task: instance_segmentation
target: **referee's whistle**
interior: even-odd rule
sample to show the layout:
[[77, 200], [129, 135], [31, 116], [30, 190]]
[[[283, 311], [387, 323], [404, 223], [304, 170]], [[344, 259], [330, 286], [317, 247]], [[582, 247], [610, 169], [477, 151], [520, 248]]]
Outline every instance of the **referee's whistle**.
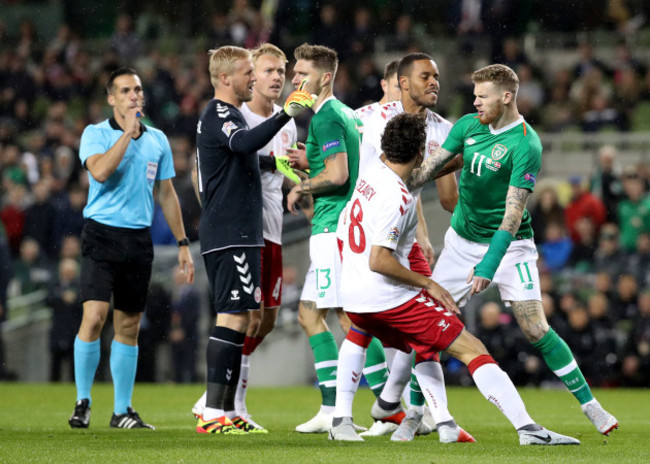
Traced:
[[137, 118], [139, 118], [143, 115], [139, 112], [137, 112], [136, 115]]

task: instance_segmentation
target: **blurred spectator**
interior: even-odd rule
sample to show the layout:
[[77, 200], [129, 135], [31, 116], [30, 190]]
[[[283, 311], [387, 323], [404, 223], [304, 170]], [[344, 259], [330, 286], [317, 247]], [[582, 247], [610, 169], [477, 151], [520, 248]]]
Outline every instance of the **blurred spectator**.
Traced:
[[639, 297], [639, 313], [634, 322], [633, 329], [625, 347], [622, 369], [622, 386], [634, 387], [647, 386], [650, 381], [650, 290], [645, 290]]
[[628, 271], [635, 275], [640, 286], [645, 287], [650, 287], [650, 234], [646, 233], [642, 233], [637, 237], [636, 244], [636, 248], [634, 253], [630, 254], [627, 267]]
[[362, 6], [357, 8], [354, 13], [354, 23], [351, 30], [350, 45], [352, 57], [359, 57], [372, 54], [375, 50], [375, 41], [377, 37], [377, 33], [372, 24], [372, 17], [369, 7]]
[[636, 246], [636, 241], [639, 234], [650, 232], [650, 196], [647, 195], [643, 179], [640, 178], [635, 168], [631, 166], [623, 173], [623, 188], [626, 195], [626, 199], [622, 200], [618, 207], [618, 220], [621, 236], [621, 244], [624, 250], [631, 252], [635, 250]]
[[161, 207], [158, 201], [154, 201], [154, 207], [152, 223], [150, 230], [153, 245], [176, 245], [177, 241], [172, 232], [166, 220]]
[[[521, 50], [519, 42], [515, 37], [509, 37], [503, 40], [500, 63], [512, 68], [518, 75], [520, 79], [520, 85], [521, 83], [521, 74], [524, 69], [527, 74], [524, 80], [532, 79], [532, 70], [530, 66], [530, 61], [524, 52]], [[519, 105], [520, 92], [517, 93], [518, 103]], [[521, 84], [520, 86], [520, 90], [521, 92]]]
[[233, 41], [230, 31], [227, 15], [221, 11], [213, 13], [207, 34], [209, 42], [209, 46], [215, 49], [221, 46], [231, 44]]
[[536, 124], [541, 120], [541, 106], [544, 101], [544, 91], [542, 83], [534, 76], [532, 68], [527, 63], [522, 63], [517, 66], [517, 72], [519, 79], [519, 89], [517, 93], [517, 104], [521, 114], [525, 117], [527, 121]]
[[583, 373], [589, 383], [592, 383], [594, 377], [600, 368], [599, 365], [602, 361], [596, 352], [597, 346], [597, 342], [593, 328], [590, 322], [589, 315], [583, 304], [579, 303], [568, 315], [569, 330], [566, 342], [570, 347], [576, 361], [581, 367]]
[[72, 259], [80, 263], [81, 259], [81, 247], [80, 236], [71, 235], [63, 238], [61, 245], [60, 259]]
[[25, 223], [23, 233], [24, 237], [30, 237], [36, 240], [39, 244], [43, 253], [51, 258], [57, 257], [59, 244], [55, 235], [58, 228], [59, 215], [51, 199], [51, 184], [49, 179], [42, 179], [33, 186], [34, 203], [25, 210]]
[[301, 291], [301, 287], [297, 281], [298, 273], [295, 266], [285, 265], [283, 268], [282, 293], [281, 299], [283, 308], [292, 312], [297, 312]]
[[23, 184], [15, 184], [11, 183], [6, 187], [7, 193], [3, 203], [4, 205], [0, 211], [0, 218], [6, 230], [7, 238], [12, 256], [18, 256], [20, 246], [23, 234], [25, 219], [25, 211], [29, 203], [29, 199], [26, 186]]
[[123, 13], [118, 16], [115, 27], [115, 30], [109, 41], [112, 49], [116, 51], [123, 64], [131, 63], [143, 53], [144, 49], [141, 39], [134, 29], [133, 19], [129, 14]]
[[373, 102], [377, 101], [382, 97], [383, 93], [381, 86], [382, 75], [379, 71], [374, 61], [371, 56], [362, 57], [356, 67], [357, 73], [356, 80], [358, 87], [352, 95], [350, 101], [353, 108], [360, 107]]
[[592, 220], [597, 234], [606, 219], [606, 211], [603, 202], [597, 197], [585, 189], [582, 184], [582, 179], [578, 176], [573, 176], [570, 178], [571, 192], [571, 198], [569, 203], [565, 209], [565, 224], [571, 238], [575, 243], [580, 239], [576, 227], [576, 223], [580, 218], [587, 217]]
[[517, 339], [521, 337], [521, 331], [512, 325], [512, 317], [508, 314], [503, 313], [500, 305], [495, 302], [487, 302], [482, 305], [479, 310], [479, 325], [477, 329], [476, 335], [484, 344], [493, 357], [516, 383], [520, 375], [517, 364]]
[[163, 341], [167, 340], [170, 324], [171, 295], [160, 282], [151, 282], [144, 312], [141, 322], [138, 341], [139, 349], [136, 379], [143, 382], [154, 382], [158, 380], [157, 375], [157, 355], [158, 347]]
[[577, 272], [586, 273], [592, 271], [594, 256], [597, 245], [594, 227], [591, 219], [586, 217], [578, 220], [575, 225], [578, 233], [579, 239], [573, 246], [569, 262], [570, 266]]
[[413, 40], [413, 28], [412, 30], [413, 20], [411, 15], [405, 13], [400, 15], [395, 22], [395, 27], [393, 35], [388, 40], [386, 46], [386, 50], [390, 52], [406, 52], [412, 44]]
[[452, 21], [455, 25], [457, 35], [468, 35], [481, 34], [484, 32], [484, 28], [482, 18], [482, 0], [455, 0], [451, 9]]
[[[349, 54], [348, 29], [339, 17], [336, 9], [334, 5], [329, 2], [321, 6], [319, 13], [319, 23], [314, 27], [310, 43], [329, 47], [337, 51], [339, 59], [344, 62]], [[337, 74], [337, 81], [339, 77]]]
[[569, 98], [569, 93], [567, 88], [560, 86], [552, 85], [550, 91], [550, 101], [541, 108], [540, 120], [543, 127], [550, 132], [558, 132], [574, 126], [577, 122], [575, 118], [573, 105]]
[[178, 383], [194, 383], [198, 381], [196, 369], [196, 362], [198, 342], [198, 325], [200, 313], [200, 296], [198, 290], [191, 285], [186, 283], [186, 277], [178, 266], [174, 270], [174, 289], [172, 293], [171, 310], [171, 323], [169, 335], [169, 339], [171, 346], [171, 352], [172, 370], [174, 381]]
[[11, 264], [11, 258], [8, 243], [3, 224], [0, 221], [0, 380], [5, 380], [11, 376], [5, 369], [4, 343], [3, 338], [3, 325], [8, 316], [7, 297], [8, 285], [12, 278], [13, 272]]
[[537, 194], [537, 200], [530, 210], [531, 220], [531, 224], [533, 229], [535, 242], [539, 244], [546, 240], [546, 229], [549, 223], [564, 223], [564, 210], [559, 202], [557, 190], [554, 186], [548, 186], [540, 189]]
[[639, 314], [638, 303], [638, 284], [635, 276], [628, 273], [622, 273], [618, 278], [616, 289], [612, 303], [612, 316], [619, 326], [625, 330], [631, 328], [631, 324]]
[[617, 339], [612, 318], [609, 316], [610, 308], [609, 301], [605, 295], [601, 293], [594, 293], [589, 297], [588, 304], [588, 311], [594, 336], [596, 341], [595, 360], [597, 368], [594, 370], [592, 380], [596, 385], [612, 385], [615, 381], [615, 377], [616, 365], [619, 361], [617, 353]]
[[56, 236], [60, 241], [70, 236], [80, 237], [84, 222], [83, 212], [87, 199], [87, 190], [82, 188], [78, 184], [74, 184], [68, 192], [68, 197], [62, 208], [58, 210], [59, 219], [57, 222], [58, 227]]
[[80, 325], [82, 316], [82, 305], [79, 299], [79, 263], [73, 259], [65, 258], [59, 262], [58, 271], [58, 278], [50, 288], [44, 304], [52, 309], [51, 327], [49, 337], [50, 357], [50, 381], [57, 382], [62, 380], [62, 369], [65, 362], [68, 366], [67, 370], [69, 374], [67, 381], [74, 381], [74, 360], [73, 351], [74, 341]]
[[590, 96], [589, 104], [582, 117], [581, 125], [583, 132], [597, 132], [603, 129], [617, 129], [621, 131], [629, 130], [629, 123], [625, 118], [612, 104], [610, 99], [602, 93], [598, 93]]
[[623, 189], [619, 171], [616, 166], [616, 159], [618, 155], [617, 149], [611, 145], [604, 145], [598, 151], [598, 162], [594, 173], [591, 178], [591, 192], [596, 195], [602, 200], [606, 210], [607, 222], [617, 222], [617, 215], [618, 205], [623, 195]]
[[192, 241], [198, 240], [198, 223], [200, 219], [201, 209], [195, 194], [194, 187], [191, 177], [191, 171], [194, 160], [194, 149], [193, 145], [187, 137], [175, 137], [170, 139], [170, 144], [172, 149], [174, 164], [174, 168], [176, 176], [171, 180], [177, 193], [183, 216], [184, 227], [188, 238]]
[[571, 239], [566, 235], [564, 227], [562, 223], [554, 222], [547, 223], [545, 238], [541, 245], [541, 254], [548, 270], [554, 273], [563, 270], [570, 258], [573, 246]]
[[627, 263], [627, 254], [620, 248], [619, 241], [619, 233], [618, 228], [615, 224], [607, 223], [603, 225], [600, 234], [598, 244], [594, 257], [594, 270], [598, 273], [603, 272], [609, 275], [610, 279], [618, 279], [618, 276], [625, 270]]
[[574, 77], [581, 78], [585, 76], [595, 68], [605, 74], [609, 71], [604, 62], [594, 57], [592, 45], [588, 41], [584, 40], [578, 44], [578, 61], [574, 66], [573, 71]]
[[47, 288], [52, 280], [52, 273], [51, 266], [46, 257], [42, 256], [39, 243], [33, 238], [27, 237], [21, 241], [19, 259], [14, 262], [13, 266], [14, 274], [14, 278], [17, 282], [18, 294], [23, 295]]
[[568, 325], [564, 316], [557, 311], [555, 301], [549, 293], [543, 292], [542, 295], [542, 307], [548, 323], [558, 334], [563, 339], [567, 337]]

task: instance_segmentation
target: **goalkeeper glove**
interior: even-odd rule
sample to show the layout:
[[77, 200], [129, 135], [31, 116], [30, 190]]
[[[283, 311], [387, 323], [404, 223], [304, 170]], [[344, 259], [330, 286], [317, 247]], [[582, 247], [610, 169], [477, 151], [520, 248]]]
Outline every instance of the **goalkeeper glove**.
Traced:
[[285, 156], [274, 156], [275, 161], [276, 165], [276, 170], [292, 181], [296, 184], [300, 184], [300, 179], [298, 175], [294, 172], [290, 165], [290, 161], [288, 156], [284, 155]]
[[302, 89], [308, 80], [304, 79], [301, 84], [298, 90], [296, 90], [290, 94], [285, 102], [284, 110], [287, 115], [293, 118], [297, 116], [306, 109], [312, 107], [317, 97]]

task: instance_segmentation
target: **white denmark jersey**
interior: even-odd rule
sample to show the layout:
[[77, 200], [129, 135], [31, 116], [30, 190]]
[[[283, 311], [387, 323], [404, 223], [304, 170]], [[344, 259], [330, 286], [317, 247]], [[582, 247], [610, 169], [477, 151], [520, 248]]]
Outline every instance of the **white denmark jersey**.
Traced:
[[355, 110], [355, 112], [365, 125], [367, 120], [379, 109], [381, 108], [381, 104], [378, 102], [374, 102], [374, 103], [361, 107]]
[[[359, 173], [362, 174], [367, 167], [379, 161], [382, 153], [381, 146], [381, 138], [388, 121], [395, 116], [404, 112], [401, 101], [395, 101], [385, 104], [373, 113], [371, 117], [364, 121], [364, 130], [362, 142], [360, 149], [360, 160]], [[426, 150], [424, 156], [425, 159], [433, 152], [436, 147], [441, 145], [446, 139], [452, 127], [451, 123], [433, 111], [426, 109], [427, 125]], [[416, 199], [421, 192], [421, 188], [411, 192]]]
[[370, 270], [369, 261], [372, 245], [378, 245], [393, 250], [395, 257], [403, 267], [409, 268], [408, 256], [414, 242], [417, 223], [417, 216], [414, 199], [398, 175], [383, 163], [372, 166], [358, 178], [354, 192], [344, 211], [347, 212], [343, 223], [344, 233], [338, 233], [343, 242], [343, 251], [340, 287], [340, 297], [344, 310], [352, 313], [381, 312], [399, 306], [417, 295], [421, 289], [401, 283]]
[[[282, 188], [284, 177], [280, 172], [261, 172], [263, 204], [263, 238], [275, 243], [281, 244], [283, 212], [282, 199], [283, 199]], [[287, 154], [285, 150], [297, 142], [297, 132], [295, 123], [292, 118], [273, 138], [267, 145], [257, 152], [261, 155], [275, 155], [279, 156]], [[252, 112], [245, 102], [240, 109], [251, 130], [268, 119]], [[274, 114], [282, 109], [279, 105], [274, 105]]]

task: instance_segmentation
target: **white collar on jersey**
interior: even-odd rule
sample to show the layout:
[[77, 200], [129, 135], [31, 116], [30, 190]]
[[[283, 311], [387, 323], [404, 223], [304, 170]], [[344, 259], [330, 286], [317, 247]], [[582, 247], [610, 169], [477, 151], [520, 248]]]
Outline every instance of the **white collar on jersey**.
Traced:
[[313, 110], [315, 114], [318, 113], [318, 112], [327, 101], [332, 100], [336, 100], [336, 97], [332, 95], [321, 102], [318, 106], [319, 107], [314, 107]]
[[524, 122], [525, 122], [524, 117], [520, 115], [520, 117], [516, 120], [508, 125], [498, 130], [493, 129], [492, 125], [490, 123], [489, 128], [490, 132], [494, 135], [498, 135], [509, 130], [518, 125]]

